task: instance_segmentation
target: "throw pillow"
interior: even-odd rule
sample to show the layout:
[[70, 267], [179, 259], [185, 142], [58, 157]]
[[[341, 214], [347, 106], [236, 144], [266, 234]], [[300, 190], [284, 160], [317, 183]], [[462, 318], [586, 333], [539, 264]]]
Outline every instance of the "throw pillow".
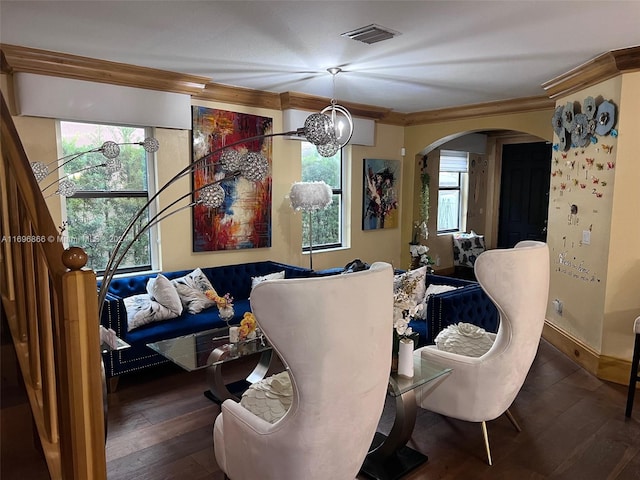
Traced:
[[426, 282], [427, 266], [425, 266], [399, 274], [394, 276], [394, 294], [397, 298], [399, 294], [403, 294], [412, 305], [416, 305], [422, 302], [424, 298], [426, 289]]
[[218, 294], [200, 268], [198, 268], [184, 276], [171, 281], [175, 288], [179, 296], [183, 306], [189, 312], [195, 314], [200, 312], [205, 309], [216, 305], [213, 299]]
[[146, 294], [141, 294], [128, 297], [123, 299], [127, 314], [128, 331], [154, 322], [176, 318], [178, 315], [173, 311], [156, 301], [151, 299], [150, 295]]
[[164, 275], [160, 274], [158, 276], [149, 280], [147, 284], [147, 292], [150, 297], [150, 299], [155, 301], [167, 308], [178, 316], [182, 314], [183, 310], [183, 306], [179, 295], [173, 284]]
[[472, 324], [462, 322], [457, 324], [448, 326], [439, 333], [435, 339], [435, 343], [438, 349], [461, 355], [472, 357], [479, 357], [483, 355], [490, 349], [493, 344], [493, 338], [482, 328]]
[[292, 402], [292, 387], [290, 378], [288, 372], [285, 371], [266, 378], [249, 386], [249, 387], [243, 394], [241, 398], [241, 405], [252, 413], [268, 422], [273, 423], [277, 422], [288, 410]]
[[447, 285], [440, 285], [430, 284], [426, 289], [424, 297], [422, 301], [422, 308], [417, 316], [420, 318], [426, 319], [427, 315], [427, 305], [430, 295], [438, 294], [457, 289], [458, 287]]
[[426, 289], [425, 294], [425, 298], [429, 296], [429, 295], [443, 293], [448, 291], [455, 290], [460, 287], [457, 287], [449, 285], [442, 285], [430, 284]]
[[284, 279], [285, 277], [285, 272], [284, 270], [282, 271], [273, 273], [261, 276], [256, 277], [252, 277], [252, 283], [251, 288], [253, 289], [255, 286], [264, 281], [276, 279]]

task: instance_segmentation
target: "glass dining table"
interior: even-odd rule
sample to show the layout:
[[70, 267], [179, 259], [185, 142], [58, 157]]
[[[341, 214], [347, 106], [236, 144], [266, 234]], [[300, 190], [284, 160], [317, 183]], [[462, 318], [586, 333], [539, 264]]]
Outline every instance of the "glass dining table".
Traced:
[[422, 387], [437, 388], [440, 382], [444, 381], [452, 370], [444, 367], [422, 358], [418, 352], [414, 352], [414, 377], [405, 377], [395, 373], [390, 374], [388, 386], [388, 395], [395, 400], [395, 416], [393, 425], [388, 435], [378, 432], [376, 433], [369, 452], [361, 469], [361, 473], [376, 480], [395, 480], [400, 478], [427, 461], [427, 456], [407, 446], [413, 432], [417, 414], [416, 389]]

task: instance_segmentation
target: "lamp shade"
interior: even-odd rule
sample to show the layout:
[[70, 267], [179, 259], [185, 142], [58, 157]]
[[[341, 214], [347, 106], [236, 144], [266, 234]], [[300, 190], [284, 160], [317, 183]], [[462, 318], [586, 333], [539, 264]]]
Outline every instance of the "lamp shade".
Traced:
[[289, 194], [289, 198], [291, 203], [291, 207], [296, 210], [309, 211], [324, 209], [332, 203], [332, 189], [323, 181], [315, 182], [295, 182], [292, 186]]

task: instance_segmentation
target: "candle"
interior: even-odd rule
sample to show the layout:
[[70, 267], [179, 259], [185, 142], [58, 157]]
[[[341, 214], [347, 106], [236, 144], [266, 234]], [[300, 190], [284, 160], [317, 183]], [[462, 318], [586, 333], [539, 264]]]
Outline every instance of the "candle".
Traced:
[[233, 326], [229, 328], [229, 337], [230, 343], [235, 343], [239, 342], [239, 327], [235, 326]]
[[410, 378], [414, 376], [414, 363], [413, 358], [414, 348], [414, 344], [413, 340], [407, 339], [402, 339], [399, 341], [398, 364], [398, 375]]

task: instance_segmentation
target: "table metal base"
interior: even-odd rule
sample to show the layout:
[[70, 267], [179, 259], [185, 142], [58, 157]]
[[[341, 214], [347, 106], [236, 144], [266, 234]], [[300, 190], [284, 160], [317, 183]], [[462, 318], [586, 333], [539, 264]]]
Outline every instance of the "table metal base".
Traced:
[[[215, 402], [220, 403], [227, 399], [231, 399], [235, 401], [239, 401], [242, 394], [249, 384], [255, 383], [263, 379], [268, 371], [273, 357], [272, 350], [263, 351], [256, 366], [246, 379], [241, 381], [226, 385], [223, 377], [222, 370], [224, 364], [223, 360], [229, 356], [229, 351], [221, 349], [216, 349], [210, 354], [208, 363], [212, 364], [207, 369], [207, 381], [209, 388], [208, 392], [205, 392], [205, 396]], [[239, 391], [234, 391], [234, 386], [241, 382], [244, 384]]]
[[[240, 398], [246, 389], [252, 384], [246, 380], [239, 380], [239, 381], [226, 385], [226, 389], [233, 397]], [[217, 404], [221, 405], [226, 398], [220, 398], [216, 393], [211, 390], [204, 391], [204, 396], [213, 402]]]
[[[402, 446], [392, 454], [383, 458], [373, 455], [368, 455], [362, 467], [360, 472], [370, 478], [377, 480], [398, 480], [414, 469], [428, 461], [427, 456], [407, 446]], [[378, 445], [384, 443], [387, 437], [383, 433], [376, 432], [373, 443], [373, 445]]]

